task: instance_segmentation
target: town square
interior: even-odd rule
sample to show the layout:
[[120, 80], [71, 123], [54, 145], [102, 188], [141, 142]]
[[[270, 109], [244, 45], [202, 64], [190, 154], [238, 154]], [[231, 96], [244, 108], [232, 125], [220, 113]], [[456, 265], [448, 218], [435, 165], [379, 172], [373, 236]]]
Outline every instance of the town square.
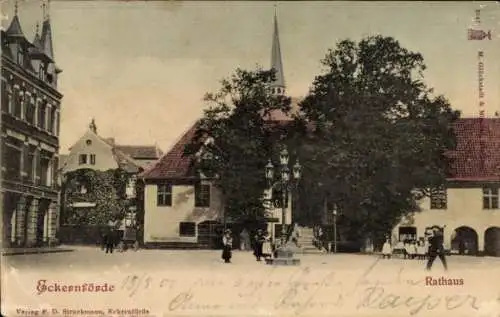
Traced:
[[2, 2], [2, 121], [1, 199], [2, 203], [2, 315], [111, 316], [318, 316], [362, 316], [374, 314], [388, 316], [500, 316], [500, 221], [500, 60], [500, 10], [496, 3], [292, 1], [231, 2], [215, 1], [98, 1], [7, 0]]

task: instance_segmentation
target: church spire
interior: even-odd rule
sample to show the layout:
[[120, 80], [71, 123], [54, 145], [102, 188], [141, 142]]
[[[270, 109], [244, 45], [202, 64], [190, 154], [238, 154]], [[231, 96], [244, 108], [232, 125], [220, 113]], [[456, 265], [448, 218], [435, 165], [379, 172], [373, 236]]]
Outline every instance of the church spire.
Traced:
[[53, 44], [52, 38], [52, 34], [50, 20], [50, 13], [48, 12], [50, 9], [49, 5], [51, 0], [47, 0], [47, 4], [43, 2], [43, 18], [44, 20], [42, 26], [41, 38], [41, 42], [43, 46], [43, 50], [46, 55], [53, 60], [54, 60]]
[[274, 29], [272, 42], [271, 63], [271, 69], [275, 69], [275, 81], [271, 85], [272, 93], [283, 94], [285, 89], [285, 84], [283, 72], [283, 67], [281, 53], [279, 37], [278, 25], [277, 14], [277, 9], [275, 5], [274, 24]]
[[21, 26], [18, 15], [18, 1], [16, 0], [14, 4], [14, 16], [6, 32], [9, 36], [22, 37], [24, 37], [23, 30], [22, 32]]

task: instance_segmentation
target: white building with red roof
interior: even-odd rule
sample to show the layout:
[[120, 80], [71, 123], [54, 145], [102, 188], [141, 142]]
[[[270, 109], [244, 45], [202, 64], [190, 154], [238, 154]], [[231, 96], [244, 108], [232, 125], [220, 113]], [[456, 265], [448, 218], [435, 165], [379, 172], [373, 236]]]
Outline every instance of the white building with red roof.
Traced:
[[457, 140], [456, 149], [450, 152], [451, 164], [446, 189], [435, 192], [420, 202], [421, 212], [417, 212], [403, 220], [393, 231], [393, 240], [413, 239], [425, 236], [426, 230], [434, 226], [444, 228], [444, 240], [445, 248], [455, 253], [462, 247], [467, 254], [486, 254], [500, 256], [500, 208], [499, 204], [500, 172], [500, 118], [462, 118], [457, 121], [454, 128]]
[[[144, 243], [152, 245], [170, 245], [174, 243], [189, 244], [193, 245], [202, 244], [199, 240], [200, 225], [212, 222], [224, 223], [224, 210], [220, 192], [208, 179], [204, 179], [193, 167], [196, 156], [184, 156], [185, 146], [191, 142], [195, 135], [197, 128], [197, 122], [191, 128], [187, 130], [168, 152], [153, 166], [140, 175], [144, 182]], [[274, 94], [285, 94], [285, 86], [277, 20], [275, 14], [271, 56], [271, 68], [276, 71], [276, 77], [270, 88]], [[268, 217], [273, 223], [267, 227], [271, 233], [275, 231], [275, 225], [281, 225], [281, 209], [271, 205], [268, 208]], [[282, 123], [291, 121], [291, 117], [280, 111], [274, 111], [265, 118], [268, 122]], [[286, 224], [292, 224], [291, 197], [286, 210]], [[296, 107], [298, 102], [297, 98], [292, 98], [292, 114]]]

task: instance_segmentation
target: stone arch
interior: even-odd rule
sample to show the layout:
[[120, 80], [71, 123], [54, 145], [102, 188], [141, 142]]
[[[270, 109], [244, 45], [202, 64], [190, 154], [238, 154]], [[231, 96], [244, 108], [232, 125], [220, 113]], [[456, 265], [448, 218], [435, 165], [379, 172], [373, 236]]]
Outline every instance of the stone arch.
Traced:
[[500, 256], [500, 227], [492, 226], [494, 227], [490, 227], [485, 231], [484, 238], [484, 251], [485, 255], [494, 256]]
[[456, 228], [452, 234], [451, 243], [451, 249], [454, 251], [458, 251], [458, 254], [463, 255], [477, 255], [478, 251], [478, 236], [477, 232], [473, 228], [466, 226], [461, 226]]

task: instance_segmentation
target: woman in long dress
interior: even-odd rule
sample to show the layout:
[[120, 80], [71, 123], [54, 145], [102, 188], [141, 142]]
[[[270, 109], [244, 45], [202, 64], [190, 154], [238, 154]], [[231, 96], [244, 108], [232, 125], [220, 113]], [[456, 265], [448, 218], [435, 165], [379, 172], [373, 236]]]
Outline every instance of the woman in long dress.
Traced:
[[383, 245], [382, 252], [382, 253], [383, 258], [387, 258], [386, 257], [390, 259], [392, 254], [392, 247], [389, 239], [388, 237]]
[[231, 263], [233, 239], [231, 235], [231, 230], [227, 229], [224, 234], [223, 239], [223, 245], [222, 260], [223, 258], [225, 263]]
[[265, 258], [272, 257], [273, 252], [272, 250], [271, 239], [270, 235], [266, 232], [264, 239], [265, 239], [262, 248], [262, 254], [264, 257]]

